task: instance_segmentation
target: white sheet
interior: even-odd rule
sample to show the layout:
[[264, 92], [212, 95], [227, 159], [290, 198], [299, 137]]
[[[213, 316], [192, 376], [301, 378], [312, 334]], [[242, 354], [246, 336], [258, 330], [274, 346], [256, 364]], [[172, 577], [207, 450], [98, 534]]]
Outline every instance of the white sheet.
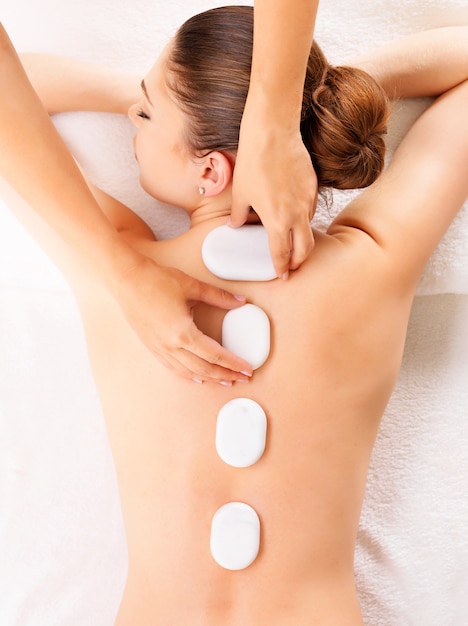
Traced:
[[[88, 366], [75, 302], [61, 276], [0, 204], [0, 626], [111, 626], [125, 576], [125, 547], [114, 473], [99, 404]], [[468, 295], [436, 295], [443, 293], [467, 293], [466, 210], [432, 259], [421, 285], [415, 304], [401, 375], [384, 418], [373, 457], [356, 552], [356, 576], [366, 622], [372, 626], [463, 626], [467, 622], [468, 568], [467, 521], [468, 438], [465, 423], [468, 413]], [[197, 0], [159, 3], [142, 0], [137, 5], [121, 0], [76, 3], [71, 0], [3, 0], [2, 20], [19, 49], [69, 54], [146, 71], [172, 31], [190, 14], [222, 3]], [[352, 8], [345, 0], [322, 0], [316, 37], [336, 63], [395, 35], [462, 20], [467, 14], [466, 0], [416, 1], [365, 0]], [[130, 148], [115, 150], [115, 144], [131, 138], [131, 126], [117, 116], [70, 114], [58, 116], [57, 124], [96, 180], [140, 212], [162, 237], [172, 235], [185, 226], [184, 218], [135, 190], [137, 177]], [[394, 122], [393, 143], [424, 103], [415, 103]], [[335, 196], [336, 208], [344, 200]], [[323, 212], [316, 223], [326, 220]]]

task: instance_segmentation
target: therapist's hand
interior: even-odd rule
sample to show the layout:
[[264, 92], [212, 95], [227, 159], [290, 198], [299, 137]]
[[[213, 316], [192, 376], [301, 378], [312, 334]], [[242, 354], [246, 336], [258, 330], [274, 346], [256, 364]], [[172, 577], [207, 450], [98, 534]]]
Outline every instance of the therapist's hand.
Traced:
[[281, 124], [276, 120], [267, 121], [264, 117], [253, 115], [246, 110], [242, 120], [239, 145], [234, 172], [232, 209], [230, 222], [232, 227], [241, 226], [246, 220], [251, 206], [259, 216], [268, 234], [270, 249], [275, 269], [279, 277], [287, 278], [289, 270], [297, 269], [311, 252], [314, 243], [310, 223], [315, 211], [317, 199], [317, 179], [308, 153], [303, 143], [298, 126]]
[[146, 346], [168, 367], [183, 377], [206, 381], [229, 383], [238, 380], [248, 380], [253, 371], [250, 364], [225, 349], [213, 339], [203, 334], [194, 324], [192, 312], [194, 304], [201, 302], [224, 309], [232, 309], [245, 304], [245, 298], [233, 295], [228, 292], [197, 280], [176, 269], [162, 267], [155, 264], [151, 259], [139, 255], [137, 260], [121, 276], [113, 290], [114, 295], [131, 325]]

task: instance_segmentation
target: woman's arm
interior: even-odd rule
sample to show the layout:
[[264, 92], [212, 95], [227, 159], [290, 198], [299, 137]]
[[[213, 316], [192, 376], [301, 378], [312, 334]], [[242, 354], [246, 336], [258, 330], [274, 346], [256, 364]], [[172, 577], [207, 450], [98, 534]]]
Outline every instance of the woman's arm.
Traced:
[[68, 111], [97, 111], [127, 114], [129, 107], [141, 98], [140, 78], [132, 73], [124, 72], [108, 67], [66, 57], [31, 53], [24, 53], [19, 55], [22, 64], [33, 87], [49, 114]]
[[422, 32], [385, 45], [362, 56], [351, 63], [372, 74], [384, 87], [390, 97], [440, 96], [431, 107], [422, 114], [399, 146], [388, 168], [372, 186], [365, 191], [340, 214], [328, 230], [333, 234], [343, 232], [349, 227], [357, 228], [367, 233], [385, 250], [391, 254], [394, 270], [410, 280], [417, 279], [430, 255], [464, 201], [468, 192], [468, 136], [466, 124], [468, 67], [468, 26], [456, 26]]
[[305, 73], [313, 37], [318, 0], [254, 0], [254, 45], [250, 88], [241, 127], [239, 147], [234, 174], [231, 224], [238, 227], [246, 220], [250, 205], [258, 213], [268, 233], [273, 260], [278, 276], [287, 277], [288, 269], [296, 269], [307, 257], [313, 245], [310, 221], [315, 210], [317, 191], [317, 181], [308, 153], [303, 144], [299, 128]]
[[238, 306], [243, 302], [231, 294], [195, 280], [178, 271], [159, 267], [149, 259], [137, 253], [106, 220], [71, 156], [30, 84], [6, 32], [0, 24], [0, 143], [0, 174], [54, 229], [77, 253], [83, 261], [93, 267], [116, 298], [127, 318], [146, 345], [166, 364], [184, 376], [227, 381], [245, 377], [239, 371], [252, 372], [250, 365], [227, 351], [214, 341], [204, 335], [195, 327], [190, 311], [193, 303], [199, 301], [228, 309]]
[[[126, 74], [108, 67], [92, 63], [79, 61], [68, 57], [31, 53], [22, 53], [19, 57], [28, 78], [48, 115], [69, 111], [79, 111], [111, 112], [127, 115], [129, 107], [141, 98], [140, 78], [132, 74]], [[155, 237], [147, 224], [126, 206], [87, 180], [88, 186], [100, 209], [118, 232], [126, 232], [126, 240], [147, 238], [154, 241]]]
[[402, 98], [432, 96], [438, 96], [466, 79], [468, 64], [468, 25], [429, 30], [409, 36], [380, 47], [352, 60], [349, 64], [367, 71], [381, 84], [390, 98]]
[[386, 172], [343, 211], [330, 227], [329, 232], [336, 233], [351, 226], [367, 233], [392, 256], [394, 269], [411, 280], [418, 278], [426, 262], [466, 198], [468, 191], [468, 126], [467, 122], [468, 100], [468, 26], [456, 26], [422, 32], [385, 45], [363, 56], [353, 64], [371, 73], [384, 87], [390, 97], [439, 96], [432, 106], [422, 114], [399, 146]]
[[400, 144], [389, 166], [376, 182], [351, 203], [337, 218], [328, 230], [329, 234], [342, 237], [357, 229], [369, 235], [381, 249], [388, 261], [389, 272], [395, 279], [395, 286], [401, 294], [407, 287], [413, 291], [422, 271], [430, 256], [468, 195], [468, 75], [467, 79], [439, 97], [418, 119]]

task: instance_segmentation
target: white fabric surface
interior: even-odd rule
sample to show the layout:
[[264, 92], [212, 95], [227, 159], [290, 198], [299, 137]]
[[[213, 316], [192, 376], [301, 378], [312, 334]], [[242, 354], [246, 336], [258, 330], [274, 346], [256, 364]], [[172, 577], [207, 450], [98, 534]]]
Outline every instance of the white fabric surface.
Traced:
[[[114, 472], [99, 403], [88, 365], [78, 313], [69, 290], [59, 273], [0, 203], [0, 626], [111, 626], [125, 579], [126, 553]], [[356, 553], [356, 575], [366, 623], [371, 626], [464, 626], [468, 620], [468, 543], [465, 530], [468, 523], [468, 439], [465, 423], [468, 413], [468, 284], [467, 207], [430, 261], [421, 283], [415, 304], [400, 378], [383, 420], [372, 461]], [[2, 0], [1, 19], [19, 50], [59, 53], [140, 70], [144, 74], [176, 27], [192, 13], [222, 4], [203, 0], [129, 3], [125, 0], [82, 0]], [[344, 0], [322, 0], [315, 36], [333, 62], [341, 62], [356, 53], [405, 33], [468, 20], [467, 0], [365, 0], [352, 6]], [[57, 125], [93, 179], [137, 210], [161, 237], [172, 236], [185, 227], [187, 221], [175, 209], [159, 205], [139, 189], [130, 143], [132, 129], [125, 119], [114, 115], [64, 114], [56, 117]], [[393, 145], [426, 103], [398, 104], [390, 140]], [[349, 194], [335, 194], [334, 214]], [[330, 218], [324, 209], [316, 220], [320, 227]]]

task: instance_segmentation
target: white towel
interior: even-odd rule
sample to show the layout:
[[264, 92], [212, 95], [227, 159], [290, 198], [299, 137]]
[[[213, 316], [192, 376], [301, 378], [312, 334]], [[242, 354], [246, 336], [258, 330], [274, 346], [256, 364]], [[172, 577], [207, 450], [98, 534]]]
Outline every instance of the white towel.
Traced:
[[412, 311], [402, 368], [395, 390], [385, 413], [372, 457], [356, 552], [356, 576], [367, 626], [465, 626], [468, 622], [468, 440], [466, 425], [468, 420], [468, 296], [451, 295], [417, 297]]
[[111, 626], [123, 587], [126, 569], [125, 541], [114, 472], [102, 414], [88, 363], [78, 312], [71, 294], [60, 291], [1, 286], [0, 294], [0, 625], [8, 626]]

